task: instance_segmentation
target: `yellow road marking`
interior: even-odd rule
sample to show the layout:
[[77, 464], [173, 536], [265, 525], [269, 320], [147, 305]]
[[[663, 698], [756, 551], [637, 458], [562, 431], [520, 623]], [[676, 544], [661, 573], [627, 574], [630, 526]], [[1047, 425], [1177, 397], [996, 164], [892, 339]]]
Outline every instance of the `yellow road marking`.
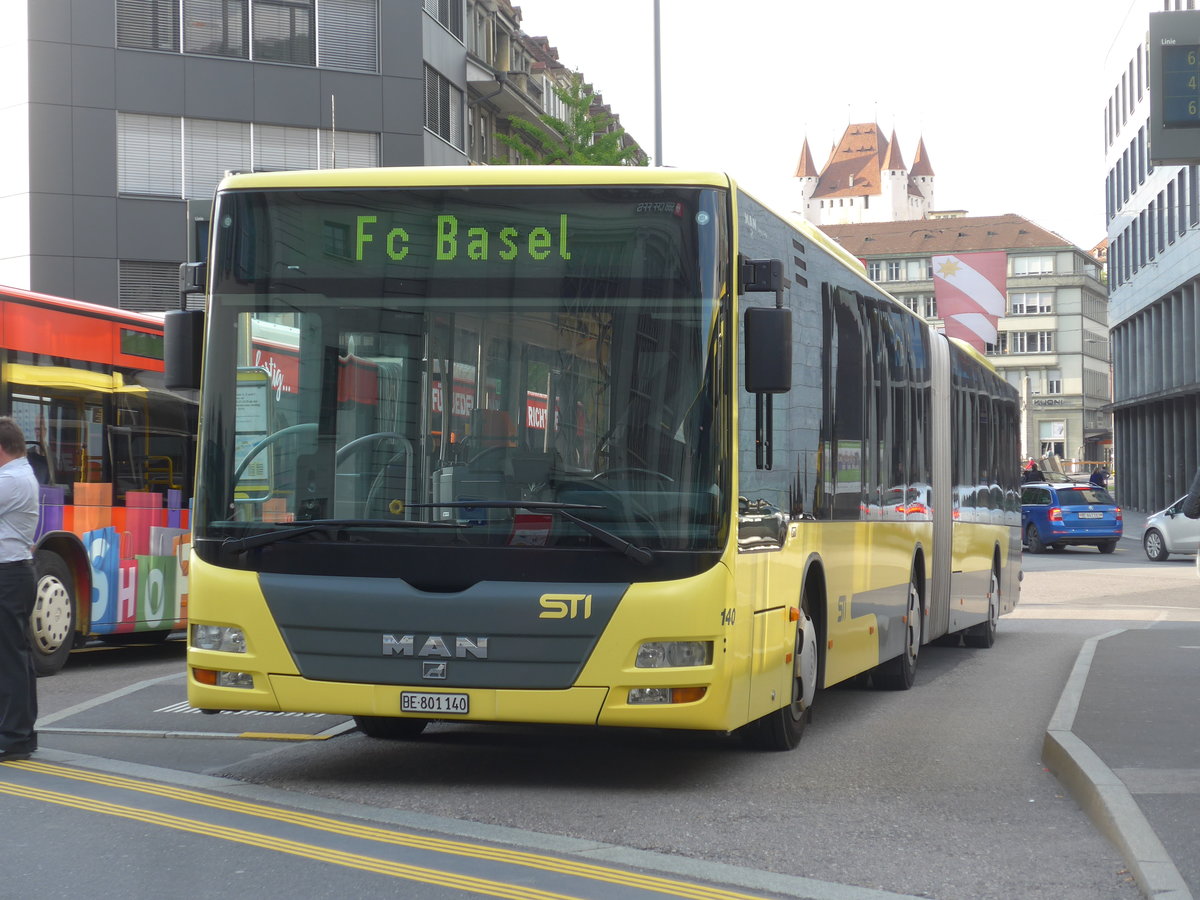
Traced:
[[158, 796], [174, 800], [350, 837], [434, 852], [521, 866], [696, 900], [762, 900], [759, 896], [683, 882], [651, 875], [624, 871], [590, 863], [499, 847], [494, 847], [383, 829], [351, 822], [344, 822], [294, 810], [281, 809], [176, 787], [140, 781], [103, 773], [69, 768], [35, 760], [7, 763], [28, 771]]
[[234, 842], [379, 874], [517, 900], [532, 898], [539, 900], [578, 900], [572, 896], [442, 871], [333, 850], [319, 846], [179, 817], [40, 789], [0, 783], [0, 793], [123, 818]]

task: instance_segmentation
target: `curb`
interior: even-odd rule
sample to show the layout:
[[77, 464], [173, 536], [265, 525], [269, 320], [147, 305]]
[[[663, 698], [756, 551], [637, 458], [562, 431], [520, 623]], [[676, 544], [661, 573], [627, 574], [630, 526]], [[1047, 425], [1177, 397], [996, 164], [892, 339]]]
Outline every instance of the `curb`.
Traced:
[[1124, 629], [1119, 629], [1088, 639], [1083, 645], [1048, 727], [1043, 741], [1042, 760], [1101, 832], [1119, 851], [1144, 895], [1155, 900], [1193, 900], [1193, 896], [1169, 855], [1125, 785], [1087, 744], [1071, 731], [1098, 641], [1123, 633]]

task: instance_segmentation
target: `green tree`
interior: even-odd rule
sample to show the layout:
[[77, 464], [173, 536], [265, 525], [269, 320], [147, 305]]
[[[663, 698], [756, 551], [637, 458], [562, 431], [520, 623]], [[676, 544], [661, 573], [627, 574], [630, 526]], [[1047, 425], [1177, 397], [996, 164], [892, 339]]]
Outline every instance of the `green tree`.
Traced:
[[[520, 164], [551, 165], [648, 165], [637, 145], [623, 146], [624, 129], [619, 126], [610, 130], [614, 118], [606, 112], [591, 113], [595, 93], [576, 73], [568, 87], [553, 86], [554, 91], [566, 108], [566, 119], [543, 113], [538, 116], [540, 125], [514, 115], [509, 116], [511, 134], [496, 134], [496, 139], [516, 153]], [[509, 159], [495, 159], [494, 164], [507, 164]]]

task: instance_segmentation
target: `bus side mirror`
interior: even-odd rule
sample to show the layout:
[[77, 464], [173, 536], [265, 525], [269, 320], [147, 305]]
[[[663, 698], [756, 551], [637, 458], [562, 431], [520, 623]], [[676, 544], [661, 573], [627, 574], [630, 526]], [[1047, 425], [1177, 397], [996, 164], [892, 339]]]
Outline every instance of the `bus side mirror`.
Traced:
[[745, 384], [746, 392], [767, 394], [786, 393], [792, 388], [792, 349], [791, 308], [770, 308], [748, 308], [744, 314]]
[[177, 310], [165, 312], [164, 320], [164, 386], [170, 390], [198, 390], [200, 386], [204, 322], [204, 310]]

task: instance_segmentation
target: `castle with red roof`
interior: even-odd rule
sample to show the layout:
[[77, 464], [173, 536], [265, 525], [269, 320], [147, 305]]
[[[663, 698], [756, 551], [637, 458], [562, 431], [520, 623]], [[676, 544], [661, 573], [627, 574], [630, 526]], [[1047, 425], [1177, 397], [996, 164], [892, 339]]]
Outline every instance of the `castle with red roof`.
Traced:
[[799, 190], [796, 211], [818, 226], [927, 219], [933, 207], [934, 175], [922, 138], [918, 140], [911, 169], [905, 164], [894, 130], [890, 140], [884, 137], [875, 123], [850, 124], [820, 171], [816, 167], [806, 138], [795, 174]]

